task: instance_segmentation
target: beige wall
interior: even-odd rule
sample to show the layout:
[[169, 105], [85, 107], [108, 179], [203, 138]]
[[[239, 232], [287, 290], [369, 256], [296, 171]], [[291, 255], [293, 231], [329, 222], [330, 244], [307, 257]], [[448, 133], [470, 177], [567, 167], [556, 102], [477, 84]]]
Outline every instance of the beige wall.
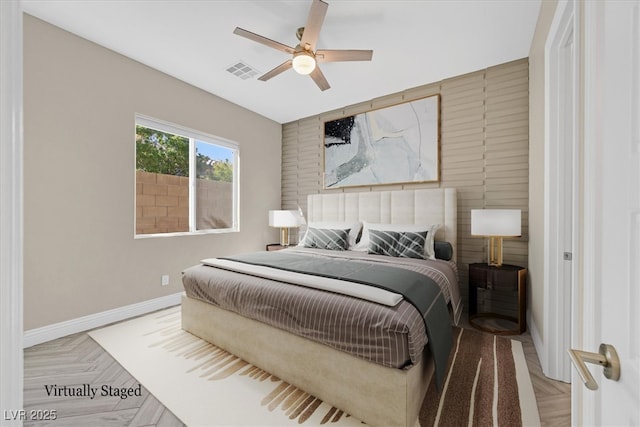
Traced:
[[529, 97], [530, 125], [529, 136], [530, 140], [529, 153], [529, 227], [530, 233], [529, 246], [530, 320], [534, 325], [542, 341], [544, 342], [544, 279], [545, 258], [544, 249], [545, 173], [544, 169], [545, 159], [544, 137], [545, 127], [545, 69], [544, 48], [557, 5], [557, 0], [547, 0], [542, 2], [539, 16], [529, 56]]
[[[485, 240], [470, 237], [470, 209], [475, 208], [518, 208], [523, 210], [523, 236], [519, 240], [505, 241], [505, 262], [524, 266], [528, 264], [527, 242], [528, 238], [529, 178], [528, 172], [529, 160], [528, 62], [527, 58], [405, 91], [283, 125], [282, 198], [283, 208], [290, 209], [300, 206], [306, 209], [306, 195], [321, 192], [383, 190], [405, 188], [455, 187], [458, 191], [458, 259], [462, 293], [466, 300], [467, 290], [468, 263], [486, 261]], [[323, 125], [326, 121], [435, 94], [441, 94], [441, 178], [439, 183], [414, 184], [323, 190]], [[498, 303], [492, 308], [505, 314], [514, 314], [516, 306], [512, 294], [502, 299], [495, 294], [491, 300]]]
[[[25, 223], [24, 328], [28, 330], [183, 291], [179, 272], [202, 258], [237, 252], [262, 249], [267, 242], [277, 241], [277, 231], [267, 227], [268, 210], [280, 207], [281, 125], [25, 14], [24, 27], [24, 57]], [[135, 191], [134, 126], [135, 112], [236, 141], [240, 147], [241, 168], [240, 183], [240, 233], [134, 239]], [[170, 275], [170, 286], [160, 286], [162, 274]]]

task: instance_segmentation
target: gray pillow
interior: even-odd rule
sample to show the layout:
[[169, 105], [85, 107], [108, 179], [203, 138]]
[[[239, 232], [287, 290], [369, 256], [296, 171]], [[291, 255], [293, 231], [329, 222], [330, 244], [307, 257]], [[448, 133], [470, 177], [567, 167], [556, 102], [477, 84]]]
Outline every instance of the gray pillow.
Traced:
[[442, 241], [434, 241], [435, 256], [437, 260], [438, 259], [450, 261], [453, 256], [453, 248], [450, 242]]
[[417, 258], [422, 259], [426, 258], [424, 254], [427, 231], [415, 232], [407, 231], [403, 232], [376, 230], [370, 230], [369, 240], [368, 253], [397, 257]]
[[303, 247], [323, 249], [334, 250], [346, 250], [348, 246], [349, 229], [344, 230], [336, 229], [323, 229], [309, 228], [301, 244]]

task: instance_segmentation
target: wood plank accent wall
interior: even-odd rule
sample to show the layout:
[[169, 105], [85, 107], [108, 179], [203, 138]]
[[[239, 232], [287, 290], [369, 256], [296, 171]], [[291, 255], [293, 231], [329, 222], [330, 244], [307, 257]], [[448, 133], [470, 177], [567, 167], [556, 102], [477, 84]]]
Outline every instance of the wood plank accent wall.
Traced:
[[[528, 144], [528, 59], [526, 58], [415, 88], [315, 116], [288, 123], [283, 126], [282, 156], [282, 209], [296, 209], [299, 205], [305, 212], [307, 194], [342, 191], [369, 191], [412, 188], [456, 187], [458, 194], [458, 262], [461, 290], [467, 306], [468, 263], [486, 261], [486, 240], [470, 236], [470, 210], [477, 208], [516, 208], [522, 210], [522, 238], [504, 241], [505, 263], [527, 267], [528, 217], [528, 177], [529, 173]], [[323, 124], [327, 121], [428, 96], [441, 94], [440, 183], [433, 183], [344, 188], [323, 190]], [[494, 292], [491, 297], [493, 304], [480, 293], [479, 298], [480, 309], [514, 315], [516, 307], [511, 294], [499, 295]]]

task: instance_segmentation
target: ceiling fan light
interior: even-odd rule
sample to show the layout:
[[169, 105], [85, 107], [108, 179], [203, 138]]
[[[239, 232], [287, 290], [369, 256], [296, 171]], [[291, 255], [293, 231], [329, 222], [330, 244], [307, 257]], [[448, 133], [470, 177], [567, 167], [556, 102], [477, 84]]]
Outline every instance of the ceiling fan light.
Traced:
[[294, 57], [292, 63], [293, 69], [298, 73], [304, 75], [310, 74], [314, 70], [316, 66], [316, 62], [314, 57], [310, 53], [306, 52], [298, 52]]

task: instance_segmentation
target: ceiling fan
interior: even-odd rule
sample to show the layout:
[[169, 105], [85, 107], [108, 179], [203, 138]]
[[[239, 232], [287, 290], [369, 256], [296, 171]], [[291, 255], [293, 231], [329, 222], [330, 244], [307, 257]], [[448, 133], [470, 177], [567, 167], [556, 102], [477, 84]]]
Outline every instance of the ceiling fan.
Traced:
[[238, 27], [234, 29], [235, 34], [275, 49], [293, 55], [290, 59], [258, 78], [258, 80], [266, 81], [291, 68], [301, 74], [310, 76], [322, 91], [331, 88], [317, 64], [321, 62], [356, 61], [371, 61], [373, 50], [332, 50], [316, 49], [317, 39], [329, 5], [321, 0], [313, 0], [305, 26], [298, 28], [296, 35], [299, 41], [297, 47], [291, 47]]

